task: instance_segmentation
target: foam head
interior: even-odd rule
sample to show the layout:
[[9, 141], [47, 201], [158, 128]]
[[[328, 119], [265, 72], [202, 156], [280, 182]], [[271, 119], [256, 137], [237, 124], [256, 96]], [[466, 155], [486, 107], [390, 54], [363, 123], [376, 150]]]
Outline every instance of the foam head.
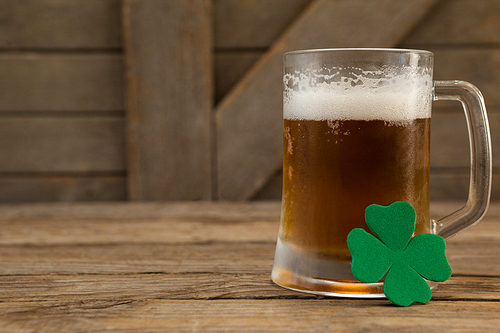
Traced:
[[284, 118], [294, 120], [383, 120], [389, 122], [405, 122], [421, 118], [429, 118], [431, 113], [432, 89], [432, 67], [412, 66], [384, 66], [367, 70], [359, 67], [350, 66], [340, 67], [330, 65], [314, 68], [300, 67], [291, 67], [285, 68], [284, 83]]

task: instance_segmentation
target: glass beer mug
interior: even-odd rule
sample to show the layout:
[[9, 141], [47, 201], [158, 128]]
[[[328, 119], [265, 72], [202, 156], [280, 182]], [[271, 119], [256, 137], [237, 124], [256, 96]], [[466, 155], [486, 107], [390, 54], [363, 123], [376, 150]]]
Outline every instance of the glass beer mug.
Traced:
[[[363, 228], [368, 231], [364, 218], [365, 207], [374, 204], [386, 206], [396, 201], [408, 201], [416, 209], [417, 217], [415, 233], [435, 233], [447, 238], [476, 223], [484, 216], [489, 202], [491, 183], [491, 146], [488, 122], [483, 99], [478, 89], [469, 83], [461, 81], [433, 81], [433, 54], [427, 51], [395, 49], [326, 49], [289, 52], [284, 55], [284, 73], [283, 188], [281, 221], [271, 279], [277, 284], [290, 289], [322, 295], [353, 297], [383, 297], [383, 283], [366, 284], [355, 280], [350, 268], [351, 258], [346, 242], [348, 234], [353, 228]], [[470, 189], [466, 206], [438, 221], [431, 220], [429, 209], [430, 133], [432, 100], [456, 100], [462, 103], [467, 120], [471, 151]]]

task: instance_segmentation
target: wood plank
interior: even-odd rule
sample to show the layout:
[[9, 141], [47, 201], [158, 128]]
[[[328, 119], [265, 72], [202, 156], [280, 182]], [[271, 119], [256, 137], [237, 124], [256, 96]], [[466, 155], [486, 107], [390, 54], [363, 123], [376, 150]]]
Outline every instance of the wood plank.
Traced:
[[[227, 330], [242, 332], [247, 331], [290, 330], [311, 331], [340, 329], [350, 332], [364, 332], [368, 329], [401, 332], [427, 331], [438, 332], [449, 330], [458, 332], [495, 331], [500, 323], [500, 298], [498, 294], [500, 283], [500, 268], [497, 263], [500, 252], [500, 204], [495, 204], [482, 223], [448, 241], [447, 251], [454, 275], [433, 292], [433, 299], [428, 305], [403, 308], [393, 306], [385, 299], [375, 300], [328, 298], [295, 292], [274, 286], [269, 277], [275, 243], [265, 240], [277, 231], [265, 227], [275, 223], [280, 203], [183, 203], [156, 203], [66, 204], [0, 206], [1, 240], [11, 241], [0, 245], [0, 326], [9, 331], [27, 332], [55, 327], [66, 332], [99, 332], [107, 330], [134, 332], [193, 331]], [[241, 222], [258, 238], [250, 241], [245, 232], [226, 232]], [[444, 214], [457, 203], [436, 203], [432, 208], [434, 213]], [[150, 235], [135, 244], [134, 235]], [[15, 245], [17, 237], [31, 240]], [[178, 242], [180, 234], [191, 238]], [[61, 241], [65, 231], [69, 241]], [[191, 226], [185, 229], [175, 227], [185, 225]], [[94, 236], [102, 237], [95, 243]]]
[[197, 201], [195, 202], [170, 202], [166, 203], [154, 202], [99, 203], [69, 203], [4, 205], [0, 205], [0, 222], [19, 220], [36, 224], [36, 221], [45, 220], [59, 221], [64, 220], [110, 220], [118, 222], [123, 222], [131, 220], [158, 220], [171, 219], [175, 221], [198, 221], [218, 223], [234, 222], [279, 221], [281, 209], [281, 202], [241, 202], [237, 203], [223, 202]]
[[498, 302], [465, 301], [459, 302], [435, 301], [423, 306], [414, 306], [406, 308], [391, 306], [387, 300], [370, 300], [368, 304], [365, 300], [348, 299], [272, 300], [243, 300], [236, 302], [232, 300], [175, 300], [153, 299], [138, 301], [129, 298], [116, 301], [80, 300], [57, 302], [38, 300], [30, 302], [9, 302], [0, 304], [0, 311], [5, 314], [0, 317], [0, 324], [10, 332], [30, 332], [35, 327], [58, 327], [67, 332], [100, 332], [104, 331], [149, 332], [164, 332], [166, 327], [171, 332], [210, 331], [247, 332], [293, 331], [310, 332], [324, 331], [363, 332], [367, 331], [408, 332], [422, 331], [429, 332], [491, 332], [496, 331], [500, 322], [498, 315], [500, 307]]
[[0, 5], [0, 48], [5, 49], [116, 49], [121, 47], [120, 10], [120, 0], [114, 0], [25, 0], [19, 1], [1, 0]]
[[[500, 0], [442, 0], [433, 10], [429, 12], [401, 43], [401, 47], [419, 47], [432, 45], [475, 44], [491, 44], [500, 42]], [[249, 1], [227, 0], [216, 0], [214, 4], [215, 18], [215, 48], [268, 48], [310, 1], [304, 0], [287, 1], [283, 0], [276, 1], [267, 0]]]
[[[0, 276], [0, 284], [2, 288], [0, 296], [3, 302], [25, 301], [29, 302], [42, 298], [46, 301], [70, 301], [76, 298], [90, 297], [104, 301], [123, 299], [125, 295], [128, 299], [145, 300], [154, 298], [171, 299], [196, 299], [201, 300], [216, 299], [271, 299], [288, 297], [296, 299], [316, 299], [316, 296], [299, 293], [278, 287], [271, 282], [268, 274], [213, 274], [208, 273], [166, 274], [155, 273], [149, 274], [101, 275], [54, 275], [50, 276], [42, 275], [18, 276], [19, 275]], [[470, 298], [490, 299], [495, 295], [491, 291], [485, 290]], [[485, 279], [492, 285], [498, 285], [498, 278]], [[468, 288], [460, 288], [466, 293]], [[192, 287], [197, 284], [197, 288]]]
[[31, 53], [5, 53], [0, 55], [0, 72], [2, 76], [0, 83], [0, 111], [109, 111], [124, 110], [123, 96], [122, 59], [121, 54], [53, 54]]
[[[14, 2], [3, 0], [0, 4], [0, 11], [4, 23], [0, 28], [0, 45], [4, 48], [117, 48], [121, 47], [120, 34], [120, 9], [118, 0], [77, 0], [70, 2], [55, 0], [29, 0]], [[233, 0], [216, 0], [214, 4], [215, 26], [215, 47], [220, 48], [267, 48], [275, 40], [311, 0], [277, 1], [262, 0], [249, 2]], [[443, 44], [499, 43], [500, 24], [497, 19], [500, 11], [500, 2], [496, 0], [442, 0], [405, 39], [401, 46], [414, 47], [420, 45]]]
[[[250, 219], [240, 205], [228, 210], [228, 205], [207, 205], [213, 209], [207, 216], [202, 214], [203, 205], [194, 205], [192, 213], [182, 214], [190, 205], [163, 206], [165, 210], [158, 210], [150, 216], [147, 205], [138, 210], [150, 218], [144, 219], [122, 220], [118, 217], [110, 218], [91, 218], [100, 211], [103, 217], [109, 216], [122, 205], [93, 205], [94, 212], [75, 220], [66, 217], [77, 216], [89, 205], [75, 205], [75, 209], [59, 210], [50, 207], [69, 207], [65, 205], [48, 206], [44, 213], [34, 206], [30, 215], [30, 209], [17, 210], [16, 215], [8, 214], [9, 207], [4, 207], [5, 219], [1, 221], [2, 227], [0, 250], [0, 275], [49, 274], [122, 274], [126, 272], [142, 273], [175, 274], [210, 272], [222, 274], [269, 274], [272, 264], [278, 228], [279, 203], [267, 204], [255, 204], [256, 210]], [[500, 266], [490, 264], [497, 261], [500, 249], [500, 225], [498, 221], [498, 212], [493, 211], [479, 224], [449, 240], [447, 248], [448, 257], [455, 274], [481, 276], [500, 276]], [[444, 207], [438, 216], [451, 212], [451, 207]], [[56, 212], [55, 217], [51, 217], [51, 210]], [[174, 210], [168, 214], [168, 207]], [[267, 216], [272, 219], [260, 219]], [[224, 211], [230, 212], [226, 217]], [[162, 218], [154, 216], [171, 216]]]
[[[230, 241], [245, 242], [276, 242], [279, 226], [279, 214], [272, 221], [253, 218], [247, 218], [235, 221], [228, 218], [222, 221], [210, 222], [214, 218], [203, 217], [193, 218], [179, 217], [132, 220], [107, 220], [103, 218], [88, 220], [69, 219], [53, 220], [44, 219], [25, 221], [2, 221], [2, 238], [0, 238], [0, 245], [68, 245], [73, 243], [84, 244], [105, 244], [132, 243], [136, 244], [157, 243], [182, 244], [205, 242], [226, 242]], [[61, 224], [71, 225], [71, 229], [61, 228]], [[36, 236], [32, 231], [37, 229]], [[206, 231], [208, 226], [211, 231]]]
[[[179, 244], [221, 242], [275, 242], [278, 230], [282, 202], [276, 201], [233, 203], [221, 202], [174, 202], [166, 204], [160, 203], [69, 203], [0, 205], [0, 222], [2, 229], [0, 245], [68, 245], [72, 243], [84, 244], [153, 243]], [[498, 201], [492, 203], [483, 221], [474, 227], [474, 233], [463, 232], [453, 238], [454, 242], [469, 242], [478, 241], [483, 242], [500, 243], [500, 205]], [[431, 218], [440, 218], [463, 206], [464, 202], [434, 201], [431, 205]], [[61, 225], [72, 225], [69, 229]]]
[[215, 103], [217, 104], [245, 74], [255, 63], [264, 52], [265, 51], [248, 51], [244, 52], [236, 51], [230, 52], [232, 51], [218, 52], [216, 50], [214, 57], [214, 68], [215, 90]]
[[76, 172], [125, 171], [124, 123], [123, 118], [118, 116], [95, 116], [61, 117], [48, 116], [46, 117], [0, 117], [0, 154], [2, 158], [0, 162], [0, 172], [14, 173], [19, 172]]
[[214, 0], [214, 42], [216, 48], [224, 48], [228, 49], [239, 48], [267, 48], [282, 34], [291, 23], [312, 0], [254, 0], [250, 1], [232, 0]]
[[[462, 207], [465, 201], [435, 201], [431, 203], [431, 214], [436, 218], [441, 217], [447, 215], [452, 211]], [[485, 217], [485, 221], [496, 221], [500, 220], [500, 201], [496, 200], [491, 202], [489, 208]]]
[[[430, 182], [431, 186], [431, 200], [441, 201], [442, 200], [465, 200], [467, 197], [469, 186], [469, 175], [468, 171], [461, 171], [453, 172], [453, 170], [435, 170], [431, 172]], [[492, 189], [491, 198], [494, 202], [500, 200], [500, 173], [498, 169], [494, 170], [492, 180]]]
[[[232, 242], [228, 241], [218, 242], [179, 243], [175, 244], [144, 242], [146, 243], [114, 243], [86, 244], [82, 237], [82, 243], [46, 245], [29, 244], [0, 246], [0, 259], [2, 263], [0, 270], [0, 275], [37, 275], [56, 274], [60, 275], [97, 274], [126, 274], [131, 272], [138, 273], [174, 273], [178, 274], [208, 272], [217, 273], [237, 273], [244, 274], [249, 272], [270, 274], [276, 245], [276, 241], [268, 242]], [[482, 255], [483, 260], [476, 264], [480, 272], [485, 271], [485, 276], [491, 276], [499, 273], [500, 269], [487, 271], [479, 269], [495, 254], [496, 245], [492, 244]], [[465, 260], [465, 264], [478, 259], [472, 252]], [[68, 228], [67, 224], [63, 224], [62, 228]], [[476, 250], [482, 251], [485, 246]], [[171, 234], [167, 241], [175, 235]], [[135, 228], [141, 228], [139, 223]]]
[[[220, 198], [230, 200], [249, 199], [281, 165], [282, 145], [281, 139], [282, 125], [282, 73], [282, 53], [288, 50], [308, 48], [344, 46], [395, 46], [431, 7], [437, 1], [419, 0], [402, 2], [397, 0], [363, 1], [348, 1], [318, 0], [313, 3], [292, 25], [275, 44], [252, 68], [248, 73], [219, 105], [216, 116], [217, 122], [218, 185]], [[379, 29], [380, 25], [386, 27], [382, 33]], [[379, 13], [380, 7], [385, 9]], [[380, 14], [373, 15], [374, 11]]]
[[[469, 169], [470, 161], [469, 139], [465, 117], [460, 105], [458, 109], [434, 110], [431, 122], [431, 168], [460, 168]], [[500, 143], [500, 110], [495, 107], [490, 107], [488, 115], [493, 148]], [[494, 167], [500, 167], [500, 151], [492, 149], [492, 163]]]
[[69, 174], [62, 176], [39, 175], [9, 176], [0, 178], [0, 203], [41, 202], [104, 201], [126, 200], [126, 181], [125, 176], [119, 175], [104, 175], [82, 176]]
[[[197, 202], [147, 203], [68, 203], [0, 205], [0, 222], [2, 226], [0, 245], [43, 245], [58, 245], [76, 242], [80, 244], [111, 243], [138, 243], [147, 242], [176, 244], [187, 243], [236, 241], [253, 242], [258, 241], [275, 242], [281, 211], [281, 202], [275, 201], [235, 203], [202, 201]], [[474, 233], [460, 233], [454, 240], [470, 242], [475, 241], [500, 242], [500, 226], [497, 222], [500, 217], [500, 205], [498, 201], [492, 203], [482, 223], [474, 227]], [[464, 202], [434, 201], [431, 205], [431, 217], [436, 218], [442, 217], [461, 207]], [[71, 224], [71, 229], [61, 228], [61, 224]], [[209, 234], [205, 231], [207, 226], [212, 230]], [[137, 231], [136, 224], [140, 223], [141, 229]], [[31, 231], [39, 229], [35, 234]], [[471, 234], [475, 238], [467, 238]], [[246, 229], [246, 234], [240, 231]]]
[[208, 0], [185, 1], [127, 0], [123, 2], [127, 88], [128, 160], [129, 198], [135, 200], [211, 199], [211, 145], [212, 73], [212, 2]]
[[500, 0], [443, 0], [436, 6], [408, 36], [402, 43], [401, 46], [406, 47], [415, 47], [433, 45], [465, 44], [469, 45], [480, 44], [500, 44]]
[[[438, 48], [428, 48], [435, 54], [434, 63], [434, 80], [462, 80], [467, 81], [477, 86], [481, 91], [484, 96], [485, 102], [487, 106], [500, 106], [500, 97], [498, 93], [500, 89], [500, 50], [489, 48], [465, 48], [442, 50]], [[447, 103], [440, 102], [441, 106]]]
[[[168, 274], [155, 273], [147, 274], [105, 275], [34, 275], [24, 276], [14, 275], [0, 276], [0, 284], [2, 288], [0, 295], [3, 302], [30, 302], [42, 299], [46, 302], [70, 302], [76, 299], [90, 298], [101, 301], [106, 301], [132, 299], [136, 300], [159, 299], [182, 300], [198, 300], [229, 299], [233, 300], [254, 299], [264, 300], [281, 299], [318, 299], [320, 296], [298, 292], [279, 287], [270, 280], [269, 274], [214, 274], [206, 273]], [[479, 300], [500, 301], [497, 291], [500, 287], [500, 277], [452, 276], [449, 280], [440, 284], [433, 292], [432, 302], [458, 300]]]
[[283, 180], [283, 168], [280, 168], [274, 175], [269, 178], [268, 182], [263, 185], [255, 194], [251, 199], [252, 200], [260, 201], [263, 200], [282, 200]]
[[[270, 274], [274, 257], [276, 242], [249, 241], [219, 241], [169, 244], [168, 241], [173, 234], [166, 241], [154, 243], [150, 242], [134, 243], [121, 242], [93, 243], [81, 243], [46, 245], [29, 244], [25, 245], [0, 245], [0, 257], [2, 264], [0, 275], [37, 275], [54, 274], [65, 275], [94, 274], [125, 274], [129, 272], [139, 273], [178, 274], [209, 272], [216, 274], [245, 274], [249, 273]], [[458, 236], [447, 241], [447, 257], [455, 275], [500, 276], [500, 268], [497, 264], [500, 251], [498, 237], [485, 239], [481, 241], [459, 242]], [[475, 228], [487, 223], [480, 222]], [[272, 233], [276, 238], [278, 233]]]

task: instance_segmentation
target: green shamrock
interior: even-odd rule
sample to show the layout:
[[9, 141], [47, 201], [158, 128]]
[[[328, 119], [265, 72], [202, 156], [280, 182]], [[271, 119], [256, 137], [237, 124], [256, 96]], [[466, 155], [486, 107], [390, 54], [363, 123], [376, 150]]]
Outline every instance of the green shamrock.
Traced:
[[431, 291], [428, 284], [424, 279], [441, 282], [446, 280], [453, 274], [445, 254], [446, 244], [444, 239], [438, 235], [425, 233], [417, 235], [412, 238], [415, 228], [416, 214], [414, 208], [407, 201], [397, 201], [388, 206], [370, 205], [365, 211], [365, 219], [368, 226], [376, 237], [360, 228], [353, 229], [348, 236], [347, 243], [352, 256], [351, 268], [355, 277], [363, 283], [374, 283], [380, 281], [386, 273], [383, 290], [386, 296], [392, 303], [401, 306], [408, 306], [415, 302], [426, 304], [431, 300]]

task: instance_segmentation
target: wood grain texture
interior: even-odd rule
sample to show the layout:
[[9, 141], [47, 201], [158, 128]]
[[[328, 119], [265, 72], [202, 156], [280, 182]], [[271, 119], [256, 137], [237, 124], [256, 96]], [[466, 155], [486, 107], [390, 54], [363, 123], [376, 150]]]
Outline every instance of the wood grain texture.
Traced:
[[459, 44], [471, 46], [481, 44], [496, 44], [500, 43], [500, 0], [442, 0], [403, 41], [402, 46], [407, 47], [413, 47], [435, 45], [448, 45]]
[[115, 111], [124, 109], [123, 94], [123, 77], [122, 56], [118, 54], [63, 54], [27, 53], [6, 53], [0, 54], [0, 71], [2, 78], [0, 82], [0, 111]]
[[283, 180], [283, 168], [280, 168], [276, 173], [269, 178], [268, 182], [253, 195], [252, 200], [260, 201], [265, 200], [282, 200]]
[[243, 1], [239, 0], [214, 0], [214, 43], [216, 48], [228, 49], [241, 48], [267, 48], [281, 35], [292, 22], [312, 0], [247, 0]]
[[[281, 165], [282, 144], [280, 134], [282, 130], [281, 92], [282, 82], [281, 78], [282, 54], [288, 50], [310, 48], [344, 46], [396, 46], [405, 35], [433, 5], [436, 1], [407, 1], [383, 0], [371, 2], [319, 0], [310, 5], [273, 46], [252, 68], [224, 100], [218, 105], [216, 117], [217, 123], [218, 185], [220, 198], [229, 200], [246, 199], [251, 197]], [[374, 11], [380, 14], [373, 15]], [[379, 30], [382, 25], [384, 30]]]
[[[500, 50], [488, 48], [465, 48], [444, 50], [429, 48], [429, 50], [434, 52], [434, 80], [462, 80], [467, 81], [477, 86], [481, 91], [484, 96], [485, 102], [487, 106], [500, 106], [500, 97], [498, 93], [500, 89]], [[445, 103], [440, 104], [445, 105]]]
[[[431, 168], [457, 168], [468, 169], [470, 164], [469, 139], [465, 117], [460, 105], [457, 109], [449, 110], [449, 109], [433, 111], [431, 123]], [[500, 144], [500, 109], [495, 107], [490, 107], [488, 110], [488, 118], [490, 127], [492, 144], [494, 147]], [[494, 168], [500, 169], [500, 150], [492, 148], [492, 162]]]
[[40, 113], [36, 115], [8, 116], [0, 117], [0, 156], [4, 157], [0, 160], [0, 203], [24, 202], [118, 200], [126, 200], [125, 161], [125, 126], [123, 118], [118, 115], [114, 116], [94, 115], [57, 116]]
[[[420, 47], [450, 45], [469, 45], [492, 44], [500, 42], [500, 0], [441, 0], [408, 35], [399, 46], [406, 47]], [[214, 4], [215, 16], [215, 48], [233, 49], [256, 48], [268, 48], [300, 12], [310, 1], [305, 0], [283, 1], [262, 0], [256, 1], [216, 0]]]
[[0, 162], [0, 172], [101, 172], [105, 171], [120, 172], [125, 171], [125, 161], [124, 122], [122, 117], [116, 116], [48, 117], [0, 117], [0, 154], [2, 158]]
[[[103, 204], [71, 205], [5, 206], [1, 207], [0, 257], [2, 264], [0, 275], [51, 274], [122, 274], [128, 270], [136, 273], [181, 274], [198, 272], [237, 273], [270, 273], [279, 223], [280, 203], [222, 204], [208, 202], [196, 204], [138, 204], [130, 206], [126, 203], [107, 205]], [[448, 243], [448, 257], [455, 274], [464, 275], [496, 276], [500, 274], [500, 268], [490, 262], [495, 262], [500, 250], [500, 230], [498, 205], [493, 205], [484, 220], [477, 225], [451, 239]], [[447, 215], [461, 205], [457, 204], [444, 205], [433, 203], [431, 215], [436, 218]]]
[[60, 0], [0, 0], [0, 48], [6, 49], [116, 49], [121, 47], [120, 11], [120, 0], [74, 0], [70, 1]]
[[[132, 332], [221, 331], [256, 332], [283, 330], [311, 332], [330, 330], [350, 332], [382, 331], [397, 332], [412, 332], [417, 331], [444, 332], [496, 331], [500, 322], [500, 298], [498, 292], [500, 285], [500, 203], [493, 204], [483, 221], [448, 241], [447, 254], [455, 274], [433, 291], [433, 299], [428, 305], [403, 308], [391, 306], [387, 300], [327, 298], [290, 291], [276, 286], [269, 280], [281, 203], [183, 203], [146, 203], [1, 205], [0, 210], [0, 323], [2, 329], [12, 332], [23, 332], [61, 330], [68, 332], [99, 332], [107, 330]], [[456, 208], [460, 203], [433, 203], [431, 214], [441, 216]]]
[[[102, 302], [115, 301], [126, 298], [132, 298], [138, 301], [146, 301], [152, 298], [158, 298], [172, 300], [240, 300], [257, 299], [262, 300], [285, 299], [318, 299], [318, 296], [293, 291], [277, 287], [270, 279], [269, 272], [257, 274], [247, 273], [212, 273], [208, 272], [176, 274], [172, 273], [151, 272], [144, 274], [139, 273], [125, 274], [52, 275], [8, 275], [0, 277], [0, 283], [2, 287], [1, 298], [10, 302], [23, 301], [27, 303], [42, 300], [47, 304], [59, 302], [72, 302], [76, 297], [81, 298], [91, 297]], [[448, 301], [468, 299], [495, 300], [499, 298], [496, 291], [500, 286], [500, 279], [496, 277], [470, 276], [455, 276], [440, 285], [433, 293], [433, 301]], [[476, 288], [469, 288], [472, 283]]]
[[[492, 44], [500, 42], [500, 23], [499, 19], [500, 11], [500, 0], [441, 0], [408, 35], [400, 45], [404, 47], [418, 47], [436, 45], [469, 45]], [[305, 0], [285, 1], [278, 1], [262, 0], [256, 1], [216, 0], [214, 4], [215, 16], [215, 47], [224, 49], [265, 48], [270, 46], [300, 12], [310, 1]]]
[[[441, 201], [446, 200], [465, 200], [468, 194], [470, 179], [468, 170], [435, 169], [431, 173], [431, 200], [437, 200]], [[492, 186], [491, 199], [495, 201], [500, 200], [500, 170], [497, 168], [493, 170], [492, 179]]]
[[257, 61], [262, 56], [265, 51], [246, 51], [242, 52], [238, 51], [239, 52], [215, 52], [214, 57], [215, 102], [218, 103]]
[[5, 176], [0, 178], [0, 202], [4, 204], [10, 203], [35, 202], [63, 202], [67, 201], [71, 202], [80, 201], [122, 201], [126, 199], [126, 181], [125, 176], [121, 173], [114, 175], [94, 173], [93, 175], [85, 176], [77, 174], [54, 175], [46, 174], [22, 174]]
[[129, 198], [133, 200], [207, 199], [211, 197], [211, 149], [212, 69], [212, 9], [210, 0], [176, 1], [146, 0], [126, 0], [123, 4], [124, 35], [127, 85], [128, 161], [128, 178]]
[[100, 332], [108, 330], [113, 331], [140, 332], [164, 332], [167, 327], [170, 332], [213, 331], [250, 332], [270, 332], [282, 330], [294, 332], [340, 331], [349, 332], [383, 331], [388, 332], [412, 332], [419, 330], [430, 332], [442, 332], [446, 330], [453, 332], [491, 332], [496, 330], [500, 322], [497, 313], [499, 309], [497, 302], [466, 301], [457, 304], [450, 302], [432, 302], [424, 308], [416, 306], [406, 309], [392, 307], [386, 300], [372, 300], [369, 306], [357, 300], [244, 300], [236, 302], [232, 300], [177, 300], [151, 299], [144, 301], [129, 299], [106, 301], [92, 299], [84, 302], [64, 302], [54, 303], [41, 301], [16, 303], [10, 301], [6, 310], [6, 304], [0, 305], [6, 313], [0, 319], [0, 324], [11, 332], [30, 332], [41, 327], [56, 327], [67, 332]]
[[[220, 202], [196, 201], [194, 202], [175, 202], [163, 203], [155, 202], [99, 203], [67, 203], [0, 205], [0, 221], [32, 221], [31, 223], [42, 220], [65, 220], [80, 221], [99, 220], [114, 221], [118, 223], [134, 220], [142, 221], [147, 220], [201, 221], [212, 222], [239, 222], [268, 220], [269, 221], [279, 221], [281, 202], [276, 201], [262, 202], [242, 202], [238, 203]], [[439, 206], [447, 206], [443, 204]]]
[[[269, 274], [272, 268], [278, 227], [276, 222], [273, 227], [268, 229], [267, 237], [272, 237], [274, 241], [231, 241], [229, 236], [222, 240], [201, 242], [181, 243], [173, 242], [169, 245], [169, 239], [175, 237], [175, 233], [162, 233], [167, 237], [162, 241], [157, 241], [158, 237], [153, 237], [152, 241], [124, 242], [112, 240], [104, 243], [95, 243], [78, 240], [70, 240], [63, 244], [41, 244], [34, 242], [23, 245], [0, 246], [0, 257], [2, 261], [1, 275], [60, 274], [64, 275], [99, 274], [126, 274], [130, 272], [145, 274], [154, 272], [161, 274], [180, 274], [205, 272], [238, 274], [255, 273]], [[455, 274], [463, 275], [500, 276], [500, 267], [492, 263], [497, 262], [500, 249], [497, 236], [477, 240], [458, 242], [458, 236], [449, 241], [447, 245], [449, 262]], [[258, 228], [258, 223], [251, 225], [261, 232], [266, 232], [266, 228]], [[60, 221], [59, 228], [66, 228], [70, 226]], [[492, 230], [498, 234], [498, 228], [494, 225]], [[476, 228], [488, 222], [481, 222]], [[32, 231], [35, 237], [37, 232]]]

